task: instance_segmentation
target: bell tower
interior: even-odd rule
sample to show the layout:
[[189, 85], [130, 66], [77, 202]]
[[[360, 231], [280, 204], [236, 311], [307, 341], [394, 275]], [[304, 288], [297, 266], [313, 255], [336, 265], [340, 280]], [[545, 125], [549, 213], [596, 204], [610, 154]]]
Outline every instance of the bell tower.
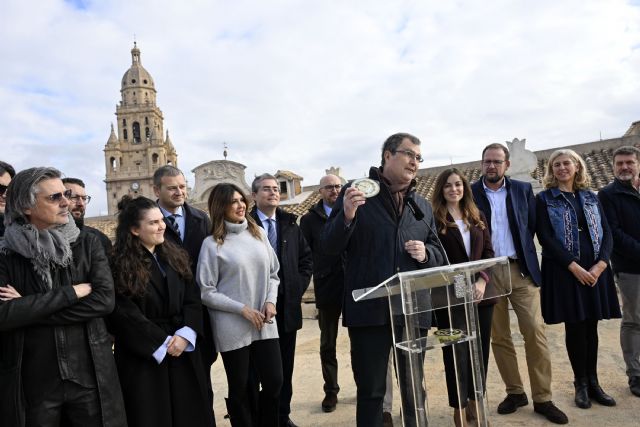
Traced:
[[158, 167], [169, 164], [177, 166], [177, 154], [168, 133], [164, 131], [162, 110], [156, 105], [156, 89], [152, 77], [142, 65], [140, 51], [135, 43], [131, 51], [132, 65], [124, 74], [121, 83], [121, 101], [116, 107], [117, 133], [112, 123], [110, 135], [104, 149], [105, 156], [106, 176], [105, 180], [108, 200], [108, 214], [117, 213], [117, 204], [123, 195], [154, 197], [152, 177], [154, 172]]

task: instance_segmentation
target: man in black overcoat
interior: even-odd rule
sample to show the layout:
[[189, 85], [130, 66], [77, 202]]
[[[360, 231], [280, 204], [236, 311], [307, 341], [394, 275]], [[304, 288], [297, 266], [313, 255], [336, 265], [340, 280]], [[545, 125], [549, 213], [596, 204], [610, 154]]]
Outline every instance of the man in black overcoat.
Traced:
[[335, 410], [338, 399], [337, 395], [340, 389], [338, 382], [338, 363], [336, 355], [336, 345], [339, 320], [342, 309], [342, 302], [344, 287], [344, 276], [341, 255], [328, 255], [321, 247], [321, 237], [322, 231], [340, 192], [342, 185], [340, 178], [335, 175], [329, 174], [320, 179], [319, 192], [322, 198], [300, 219], [300, 227], [311, 249], [313, 256], [313, 280], [316, 306], [318, 310], [318, 322], [320, 330], [320, 354], [325, 396], [321, 405], [324, 412], [331, 412]]
[[[203, 240], [211, 233], [211, 222], [206, 213], [187, 204], [187, 187], [184, 175], [178, 168], [170, 165], [165, 165], [156, 170], [153, 177], [154, 190], [159, 208], [163, 214], [166, 225], [165, 238], [171, 241], [186, 250], [190, 258], [192, 271], [195, 277], [198, 259]], [[213, 340], [210, 317], [207, 309], [203, 304], [202, 308], [203, 320], [203, 336], [199, 342], [211, 406], [213, 409], [213, 391], [211, 383], [211, 367], [217, 358], [217, 354]], [[194, 280], [193, 286], [197, 286]]]
[[312, 258], [311, 251], [297, 223], [297, 217], [279, 208], [280, 190], [277, 179], [268, 173], [255, 178], [252, 184], [252, 195], [256, 204], [250, 213], [258, 225], [264, 227], [280, 264], [278, 275], [280, 279], [276, 308], [277, 312], [276, 318], [283, 368], [283, 385], [280, 398], [280, 427], [296, 427], [290, 417], [290, 405], [293, 392], [292, 386], [297, 330], [302, 328], [302, 314], [301, 305], [302, 297], [309, 284], [312, 271]]

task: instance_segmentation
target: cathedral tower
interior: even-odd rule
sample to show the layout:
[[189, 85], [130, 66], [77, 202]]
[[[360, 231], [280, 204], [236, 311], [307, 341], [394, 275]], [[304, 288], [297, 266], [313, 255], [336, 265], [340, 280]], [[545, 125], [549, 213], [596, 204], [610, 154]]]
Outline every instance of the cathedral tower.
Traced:
[[135, 44], [131, 51], [132, 65], [123, 75], [121, 83], [121, 101], [116, 107], [117, 133], [112, 123], [110, 137], [105, 146], [106, 184], [108, 203], [108, 214], [117, 213], [117, 204], [123, 195], [154, 197], [152, 177], [154, 172], [158, 167], [168, 164], [177, 166], [177, 154], [169, 138], [169, 133], [163, 130], [163, 114], [156, 104], [156, 91], [153, 79], [141, 63], [140, 51]]

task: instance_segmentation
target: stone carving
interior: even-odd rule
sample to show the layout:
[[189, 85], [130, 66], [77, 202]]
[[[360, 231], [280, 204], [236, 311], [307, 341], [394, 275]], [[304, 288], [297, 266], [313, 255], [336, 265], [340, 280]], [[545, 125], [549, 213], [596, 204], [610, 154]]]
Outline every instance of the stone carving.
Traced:
[[192, 202], [199, 203], [206, 203], [207, 199], [212, 188], [219, 183], [226, 182], [238, 185], [248, 196], [250, 193], [250, 189], [245, 180], [245, 166], [239, 163], [227, 160], [214, 160], [198, 166], [192, 171], [195, 176], [195, 182], [193, 190], [190, 196]]
[[534, 188], [539, 188], [540, 186], [539, 182], [533, 178], [532, 179], [531, 173], [535, 171], [538, 164], [538, 160], [535, 154], [532, 151], [525, 149], [526, 139], [522, 139], [514, 138], [511, 142], [507, 141], [506, 142], [510, 155], [510, 166], [507, 174], [512, 178], [531, 183]]

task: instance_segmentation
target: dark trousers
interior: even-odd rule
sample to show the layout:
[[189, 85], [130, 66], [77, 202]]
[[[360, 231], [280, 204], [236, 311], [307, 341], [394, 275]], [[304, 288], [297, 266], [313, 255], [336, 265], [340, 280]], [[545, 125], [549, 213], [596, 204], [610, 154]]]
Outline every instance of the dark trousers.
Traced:
[[585, 320], [581, 322], [571, 323], [565, 323], [565, 340], [568, 356], [576, 379], [585, 378], [597, 375], [597, 363], [598, 343], [597, 320]]
[[[352, 367], [357, 390], [356, 422], [358, 427], [382, 427], [383, 402], [386, 389], [386, 376], [390, 349], [393, 343], [390, 325], [381, 326], [355, 327], [349, 327], [349, 334], [351, 345], [351, 355]], [[400, 351], [394, 352], [397, 360], [399, 386], [402, 397], [404, 423], [408, 427], [416, 425], [415, 415], [415, 408], [412, 400], [408, 397], [410, 385], [412, 380], [408, 362], [407, 353]], [[422, 379], [419, 379], [421, 392], [416, 397], [416, 401], [423, 403], [425, 396], [422, 387]], [[422, 335], [426, 335], [427, 329], [421, 331]], [[420, 358], [423, 363], [424, 351]], [[401, 332], [401, 327], [397, 334]]]
[[60, 381], [57, 387], [40, 402], [30, 404], [26, 409], [26, 427], [57, 427], [61, 426], [70, 427], [102, 427], [101, 407], [97, 388], [87, 388], [69, 381]]
[[[203, 305], [203, 338], [199, 341], [202, 363], [205, 375], [207, 391], [210, 407], [213, 408], [214, 394], [211, 379], [211, 367], [217, 358], [217, 354], [213, 340], [209, 313], [207, 307]], [[215, 420], [215, 415], [213, 419], [212, 427], [216, 427]]]
[[324, 382], [324, 390], [325, 394], [333, 394], [337, 395], [340, 389], [338, 382], [338, 364], [336, 354], [336, 346], [341, 306], [324, 306], [318, 308], [318, 322], [320, 330], [320, 356], [322, 371]]
[[[449, 404], [452, 408], [463, 408], [467, 406], [468, 400], [475, 400], [475, 394], [468, 342], [442, 347]], [[486, 389], [485, 381], [488, 367], [493, 309], [494, 305], [483, 305], [478, 307], [477, 325], [479, 334], [478, 338], [482, 353], [483, 381], [483, 393]], [[453, 322], [451, 322], [447, 310], [441, 309], [435, 312], [438, 328], [442, 329], [452, 327], [466, 331], [467, 327], [463, 306], [455, 306], [451, 311]], [[459, 398], [459, 394], [463, 397], [462, 402]], [[456, 365], [457, 369], [458, 379], [456, 379]]]
[[277, 319], [277, 323], [279, 338], [279, 342], [282, 364], [282, 372], [283, 380], [279, 406], [280, 417], [284, 419], [288, 418], [291, 411], [290, 406], [293, 392], [292, 385], [297, 331], [289, 332], [284, 332], [284, 319]]
[[[278, 402], [283, 379], [282, 374], [282, 367], [278, 339], [256, 340], [248, 346], [239, 349], [221, 353], [227, 377], [229, 397], [227, 407], [233, 426], [252, 427], [257, 425], [267, 427], [277, 427], [279, 422], [278, 409]], [[251, 407], [250, 397], [248, 393], [250, 373], [255, 377], [261, 387], [258, 399], [258, 408], [255, 413]], [[259, 420], [251, 420], [255, 415]]]

